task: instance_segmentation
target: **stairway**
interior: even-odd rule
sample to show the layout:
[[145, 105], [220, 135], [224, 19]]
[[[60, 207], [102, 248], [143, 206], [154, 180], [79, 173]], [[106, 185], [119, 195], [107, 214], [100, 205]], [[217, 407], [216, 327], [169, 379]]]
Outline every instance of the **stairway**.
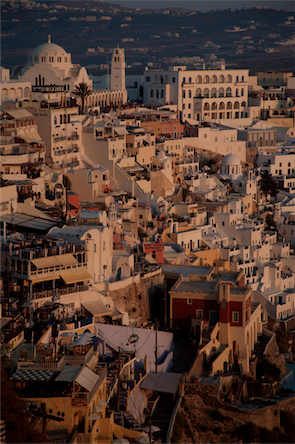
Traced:
[[194, 346], [189, 340], [186, 336], [180, 336], [178, 337], [174, 337], [174, 351], [173, 362], [170, 368], [169, 367], [169, 372], [178, 373], [183, 373], [188, 371], [196, 355], [197, 351]]
[[153, 434], [156, 439], [161, 439], [162, 443], [165, 443], [168, 429], [174, 406], [173, 401], [173, 397], [171, 394], [161, 393], [160, 398], [157, 403], [157, 405], [151, 419], [152, 421], [152, 425], [159, 427], [161, 430]]

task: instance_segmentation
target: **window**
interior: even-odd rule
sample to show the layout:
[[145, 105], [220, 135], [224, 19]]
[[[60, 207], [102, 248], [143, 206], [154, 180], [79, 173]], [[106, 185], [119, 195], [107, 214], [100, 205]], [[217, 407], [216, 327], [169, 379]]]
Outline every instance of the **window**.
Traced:
[[203, 315], [203, 310], [197, 310], [197, 317], [196, 315], [197, 319], [202, 319]]
[[189, 109], [191, 109], [191, 103], [189, 103], [188, 106]]
[[96, 252], [96, 244], [94, 244], [94, 252]]
[[183, 104], [183, 109], [185, 109], [185, 104]]
[[188, 299], [187, 302], [188, 304], [192, 304], [192, 299]]
[[190, 76], [189, 81], [190, 84], [192, 82], [192, 78]]
[[186, 96], [186, 94], [184, 90], [183, 92], [183, 98], [187, 97]]
[[232, 315], [232, 321], [236, 323], [240, 322], [239, 321], [239, 312], [233, 312]]
[[147, 76], [146, 81], [149, 82], [150, 82], [150, 76]]
[[183, 78], [183, 83], [186, 83], [186, 78]]
[[189, 112], [188, 117], [189, 118], [191, 118], [191, 114]]
[[105, 242], [103, 242], [103, 250], [105, 250]]
[[175, 77], [172, 78], [172, 83], [175, 83]]

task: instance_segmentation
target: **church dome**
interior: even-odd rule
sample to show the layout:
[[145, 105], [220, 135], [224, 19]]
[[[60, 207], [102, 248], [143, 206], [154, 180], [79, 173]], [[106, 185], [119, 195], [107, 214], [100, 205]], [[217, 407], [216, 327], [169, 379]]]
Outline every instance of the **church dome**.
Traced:
[[234, 154], [231, 153], [227, 155], [222, 159], [221, 165], [224, 166], [240, 166], [241, 164], [240, 159]]
[[66, 70], [62, 76], [68, 76], [68, 69], [72, 67], [71, 58], [71, 54], [66, 52], [62, 47], [56, 44], [51, 42], [51, 37], [52, 36], [48, 35], [48, 42], [42, 44], [36, 47], [33, 51], [28, 53], [28, 59], [27, 68], [30, 68], [34, 66], [43, 67], [50, 66], [55, 69], [61, 69]]
[[66, 54], [66, 51], [60, 46], [56, 44], [47, 42], [47, 43], [42, 44], [35, 48], [32, 52], [33, 55], [50, 54], [48, 53], [61, 54]]

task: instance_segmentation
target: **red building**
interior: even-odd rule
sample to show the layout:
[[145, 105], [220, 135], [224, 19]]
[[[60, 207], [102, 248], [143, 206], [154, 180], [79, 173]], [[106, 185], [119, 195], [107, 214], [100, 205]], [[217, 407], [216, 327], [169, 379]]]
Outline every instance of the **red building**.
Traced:
[[72, 191], [68, 191], [67, 194], [67, 212], [72, 216], [70, 217], [75, 217], [79, 215], [79, 195], [76, 193]]
[[171, 138], [179, 138], [183, 137], [184, 133], [184, 125], [178, 120], [168, 120], [166, 121], [161, 121], [161, 134], [164, 135], [170, 135]]
[[198, 318], [211, 325], [218, 323], [228, 323], [236, 327], [243, 325], [244, 317], [246, 323], [249, 313], [252, 293], [251, 288], [244, 286], [244, 276], [242, 272], [220, 272], [216, 267], [194, 267], [200, 271], [199, 275], [193, 271], [185, 277], [182, 275], [169, 291], [169, 303], [170, 309], [169, 322], [171, 328], [182, 328], [186, 329], [190, 328], [191, 322], [191, 318]]
[[164, 251], [163, 243], [162, 242], [158, 242], [156, 243], [145, 243], [143, 244], [144, 248], [144, 251], [146, 255], [146, 259], [149, 261], [155, 260], [158, 264], [162, 264], [164, 261], [163, 251]]

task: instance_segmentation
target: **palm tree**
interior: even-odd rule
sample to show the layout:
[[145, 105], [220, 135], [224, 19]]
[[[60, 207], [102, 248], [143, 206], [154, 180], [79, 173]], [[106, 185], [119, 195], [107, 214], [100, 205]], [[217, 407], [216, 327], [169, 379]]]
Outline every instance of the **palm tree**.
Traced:
[[93, 90], [91, 89], [90, 85], [84, 82], [82, 82], [75, 86], [75, 88], [73, 94], [74, 94], [81, 99], [82, 104], [81, 108], [82, 110], [82, 114], [84, 111], [84, 102], [87, 97], [92, 94]]

